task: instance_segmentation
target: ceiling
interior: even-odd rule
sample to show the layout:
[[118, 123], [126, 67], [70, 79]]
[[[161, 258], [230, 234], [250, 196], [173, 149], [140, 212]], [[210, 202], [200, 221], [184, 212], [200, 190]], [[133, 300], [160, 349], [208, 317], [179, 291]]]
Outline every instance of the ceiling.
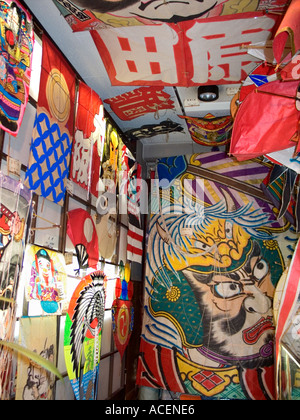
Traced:
[[[133, 120], [121, 120], [115, 113], [110, 105], [104, 102], [107, 98], [112, 98], [138, 88], [138, 86], [128, 85], [113, 86], [107, 71], [107, 64], [103, 60], [89, 31], [73, 32], [70, 26], [56, 5], [50, 0], [23, 0], [24, 3], [57, 45], [73, 66], [84, 81], [88, 85], [98, 93], [104, 103], [105, 109], [124, 134], [129, 130], [140, 128], [146, 125], [157, 125], [164, 121], [170, 121], [181, 126], [181, 132], [177, 131], [167, 134], [159, 134], [151, 137], [135, 140], [134, 148], [136, 152], [138, 160], [150, 163], [158, 158], [211, 150], [192, 141], [185, 121], [178, 116], [203, 117], [209, 112], [216, 116], [230, 115], [230, 107], [232, 99], [240, 86], [240, 81], [219, 84], [220, 93], [217, 101], [209, 103], [199, 101], [197, 94], [199, 82], [192, 86], [173, 86], [166, 84], [163, 91], [169, 95], [174, 107], [170, 109], [163, 109], [156, 112], [150, 112]], [[268, 4], [270, 8], [274, 2], [284, 4], [284, 0], [270, 0]], [[252, 56], [252, 60], [260, 61]], [[257, 65], [253, 61], [252, 68]], [[247, 25], [242, 30], [247, 31]], [[256, 0], [257, 5], [260, 0]], [[142, 4], [147, 2], [142, 0]]]

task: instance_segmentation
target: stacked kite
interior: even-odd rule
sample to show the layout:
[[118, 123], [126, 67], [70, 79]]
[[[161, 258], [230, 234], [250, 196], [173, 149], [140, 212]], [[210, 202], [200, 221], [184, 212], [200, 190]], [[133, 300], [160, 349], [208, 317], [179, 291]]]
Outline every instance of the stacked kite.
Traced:
[[[299, 25], [300, 11], [300, 4], [299, 0], [293, 0], [277, 31], [273, 43], [273, 50], [274, 62], [261, 64], [244, 82], [239, 95], [239, 107], [235, 117], [230, 150], [231, 155], [236, 156], [238, 160], [245, 160], [296, 146], [296, 153], [299, 153], [299, 121], [300, 117], [299, 92], [299, 84], [300, 76], [298, 72], [299, 65], [300, 37]], [[290, 35], [291, 52], [287, 54], [285, 48]]]
[[33, 30], [32, 17], [21, 5], [18, 0], [7, 0], [1, 2], [0, 9], [0, 23], [1, 27], [0, 50], [0, 128], [12, 135], [17, 136], [22, 123], [24, 114], [29, 98], [29, 91], [31, 76], [33, 52], [35, 39]]
[[47, 37], [43, 37], [43, 54], [40, 87], [36, 116], [30, 150], [29, 164], [26, 173], [25, 183], [31, 190], [44, 197], [60, 205], [63, 205], [65, 196], [72, 149], [75, 97], [75, 86], [76, 82], [75, 73], [59, 51], [58, 51]]
[[112, 315], [114, 338], [116, 346], [122, 358], [130, 339], [133, 330], [134, 316], [134, 309], [131, 301], [133, 294], [133, 285], [130, 279], [130, 268], [129, 264], [124, 265], [121, 261], [120, 270], [120, 276], [117, 280], [116, 284], [115, 293], [116, 298], [112, 305]]
[[[243, 83], [239, 93], [239, 105], [235, 116], [230, 148], [230, 153], [241, 161], [258, 157], [264, 155], [273, 163], [270, 172], [262, 184], [262, 188], [278, 210], [278, 218], [285, 216], [300, 232], [300, 198], [298, 193], [299, 175], [299, 156], [300, 148], [299, 137], [300, 107], [300, 76], [299, 72], [300, 48], [300, 33], [299, 29], [300, 9], [300, 1], [293, 0], [278, 29], [272, 45], [274, 60], [270, 63], [263, 63], [256, 68]], [[291, 49], [286, 48], [288, 41], [290, 41]]]

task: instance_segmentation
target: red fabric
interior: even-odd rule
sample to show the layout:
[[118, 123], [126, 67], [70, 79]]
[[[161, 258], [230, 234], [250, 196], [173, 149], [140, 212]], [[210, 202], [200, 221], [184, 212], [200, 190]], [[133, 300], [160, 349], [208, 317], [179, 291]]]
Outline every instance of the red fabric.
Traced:
[[266, 92], [280, 94], [293, 97], [296, 97], [299, 82], [287, 82], [275, 81], [267, 84], [259, 88], [251, 93], [246, 97], [238, 110], [234, 123], [230, 151], [231, 154], [241, 161], [257, 157], [269, 153], [295, 146], [297, 143], [290, 141], [298, 130], [299, 112], [296, 108], [296, 100], [267, 94], [259, 93], [260, 92]]
[[281, 71], [280, 74], [282, 80], [288, 81], [295, 80], [299, 80], [300, 78], [300, 54], [297, 54], [292, 57], [291, 61], [288, 62]]
[[[52, 114], [55, 107], [51, 109], [51, 102], [53, 105], [54, 98], [47, 98], [47, 94], [50, 90], [48, 84], [52, 82], [55, 86], [55, 77], [59, 77], [60, 83], [62, 86], [66, 81], [67, 87], [64, 93], [70, 98], [70, 109], [66, 120], [63, 121], [63, 126], [68, 129], [69, 133], [73, 133], [74, 119], [74, 114], [75, 92], [76, 78], [73, 70], [60, 52], [54, 45], [47, 36], [43, 36], [43, 54], [40, 86], [38, 102], [38, 107], [44, 107], [56, 120], [56, 115]], [[52, 85], [53, 93], [56, 89]], [[54, 93], [59, 94], [59, 90]]]
[[283, 292], [278, 313], [278, 318], [275, 339], [276, 337], [276, 362], [277, 370], [280, 365], [280, 346], [281, 340], [288, 326], [291, 321], [291, 317], [296, 303], [299, 295], [300, 283], [299, 284], [300, 272], [300, 244], [298, 241], [293, 257], [285, 283]]
[[174, 392], [185, 393], [186, 389], [183, 387], [182, 382], [176, 367], [176, 362], [173, 350], [151, 344], [141, 338], [140, 356], [137, 374], [137, 384], [140, 386], [146, 386], [156, 388], [169, 389]]
[[273, 43], [273, 50], [275, 59], [279, 64], [283, 58], [282, 55], [286, 44], [289, 38], [291, 42], [292, 52], [293, 56], [300, 48], [300, 0], [292, 0], [292, 1], [283, 19], [275, 36]]
[[101, 100], [97, 93], [84, 83], [80, 81], [79, 83], [78, 102], [78, 109], [77, 114], [76, 129], [83, 131], [85, 135], [89, 138], [96, 128], [94, 122], [95, 115], [99, 113], [99, 110], [102, 104]]
[[245, 391], [248, 395], [251, 400], [275, 400], [274, 371], [274, 367], [273, 365], [269, 367], [263, 367], [260, 369], [246, 369], [241, 371], [241, 377]]
[[[268, 65], [267, 63], [263, 63], [257, 67], [250, 74], [246, 80], [249, 80], [252, 76], [252, 78], [256, 76], [264, 76], [269, 77], [275, 74], [275, 70], [274, 66]], [[251, 84], [247, 83], [243, 83], [240, 89], [239, 97], [239, 101], [241, 102], [245, 99], [248, 94], [254, 91], [257, 87], [257, 86], [254, 82]]]
[[[84, 82], [79, 82], [78, 101], [78, 105], [76, 118], [75, 141], [73, 145], [73, 152], [70, 175], [70, 178], [84, 189], [91, 192], [96, 197], [98, 197], [97, 185], [99, 180], [100, 170], [105, 132], [105, 125], [103, 104], [99, 96], [89, 87]], [[82, 176], [82, 171], [84, 176]]]

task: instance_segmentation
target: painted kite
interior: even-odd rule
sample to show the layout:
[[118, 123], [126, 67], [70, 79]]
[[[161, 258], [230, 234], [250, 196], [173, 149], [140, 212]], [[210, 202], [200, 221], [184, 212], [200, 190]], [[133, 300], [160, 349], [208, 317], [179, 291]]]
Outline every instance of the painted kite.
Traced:
[[[91, 274], [84, 277], [75, 290], [71, 299], [67, 315], [65, 330], [65, 357], [68, 374], [77, 400], [81, 399], [82, 393], [85, 400], [96, 399], [96, 392], [100, 355], [102, 329], [104, 320], [105, 302], [106, 295], [105, 290], [107, 278], [102, 271], [96, 271]], [[81, 363], [84, 359], [83, 373], [81, 377]]]

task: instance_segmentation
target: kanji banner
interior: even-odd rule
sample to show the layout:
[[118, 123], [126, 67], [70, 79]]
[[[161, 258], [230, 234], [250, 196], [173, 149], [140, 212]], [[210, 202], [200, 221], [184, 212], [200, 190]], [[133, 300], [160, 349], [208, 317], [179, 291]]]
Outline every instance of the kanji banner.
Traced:
[[131, 120], [142, 116], [149, 113], [156, 113], [161, 110], [173, 108], [174, 102], [170, 99], [170, 95], [165, 92], [162, 87], [142, 87], [112, 98], [106, 99], [104, 102], [110, 105], [113, 112], [122, 120]]
[[75, 86], [76, 79], [74, 72], [62, 55], [47, 37], [43, 35], [43, 52], [40, 88], [37, 111], [34, 127], [30, 151], [29, 163], [26, 175], [25, 183], [32, 190], [38, 194], [60, 205], [63, 205], [66, 189], [66, 185], [69, 174], [70, 161], [72, 149], [74, 114]]
[[102, 159], [103, 149], [105, 137], [105, 129], [106, 123], [104, 117], [104, 108], [100, 97], [90, 88], [84, 83], [80, 81], [78, 91], [78, 99], [75, 134], [74, 139], [70, 175], [70, 179], [97, 197], [98, 195], [97, 186], [100, 174], [100, 166]]
[[17, 0], [14, 1], [9, 0], [0, 2], [0, 25], [1, 29], [0, 48], [0, 128], [17, 137], [23, 118], [26, 106], [28, 102], [31, 75], [32, 59], [34, 44], [34, 37], [32, 17]]
[[278, 17], [270, 14], [266, 15], [260, 12], [257, 12], [183, 22], [176, 24], [167, 24], [100, 29], [91, 33], [110, 78], [112, 85], [121, 85], [192, 86], [196, 85], [237, 83], [244, 79], [255, 66], [255, 58], [240, 47], [245, 44], [255, 44], [266, 41], [271, 38], [273, 29]]

